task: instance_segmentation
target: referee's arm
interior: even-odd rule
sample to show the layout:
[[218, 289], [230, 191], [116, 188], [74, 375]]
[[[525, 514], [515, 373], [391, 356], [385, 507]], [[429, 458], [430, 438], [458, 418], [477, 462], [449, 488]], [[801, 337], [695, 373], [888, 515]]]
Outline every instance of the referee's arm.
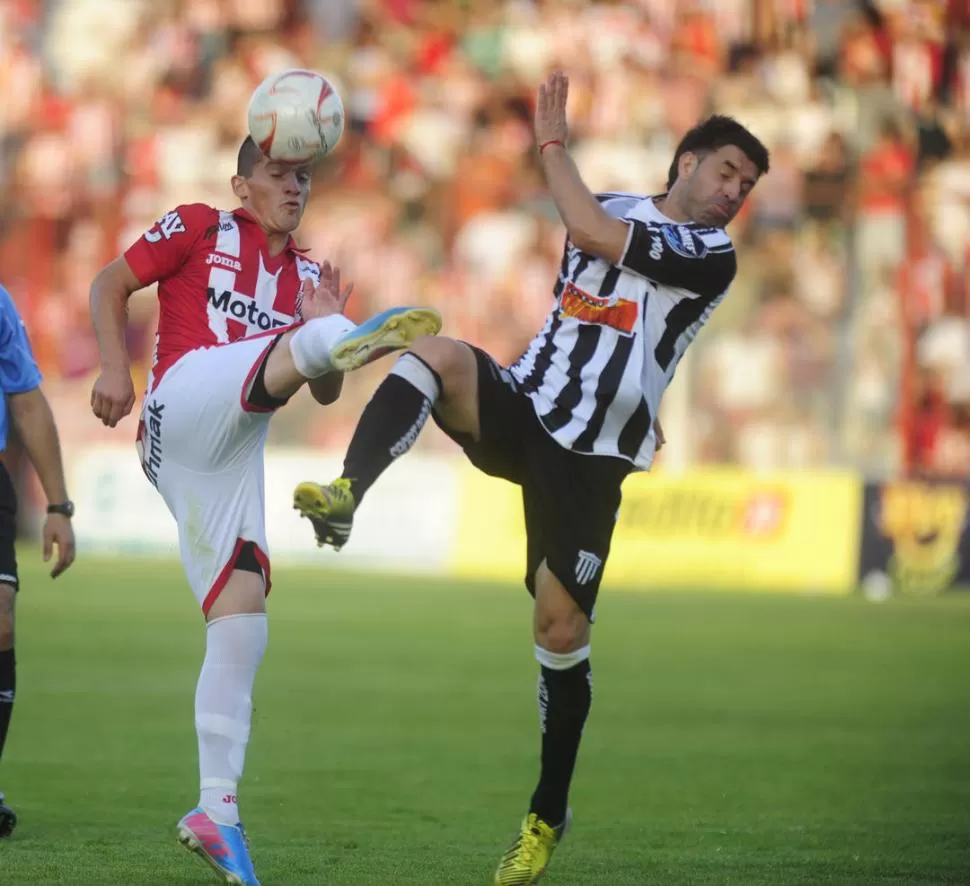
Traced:
[[39, 386], [27, 391], [7, 395], [11, 418], [29, 458], [37, 474], [49, 503], [62, 503], [68, 500], [63, 461], [57, 428], [49, 404]]
[[[50, 406], [40, 387], [41, 375], [31, 351], [26, 331], [9, 294], [0, 286], [0, 394], [5, 395], [6, 409], [42, 485], [49, 504], [64, 504], [68, 502], [65, 476], [58, 433]], [[54, 578], [71, 565], [75, 556], [75, 539], [69, 516], [49, 513], [44, 525], [44, 560], [49, 560], [54, 544], [58, 550], [57, 560], [51, 573]]]
[[[56, 425], [48, 402], [39, 386], [26, 391], [7, 395], [10, 415], [29, 458], [40, 480], [49, 504], [62, 504], [68, 500], [61, 450]], [[57, 555], [50, 575], [55, 579], [73, 563], [76, 555], [75, 537], [69, 516], [49, 513], [44, 524], [43, 537], [43, 560], [49, 562], [56, 544]]]

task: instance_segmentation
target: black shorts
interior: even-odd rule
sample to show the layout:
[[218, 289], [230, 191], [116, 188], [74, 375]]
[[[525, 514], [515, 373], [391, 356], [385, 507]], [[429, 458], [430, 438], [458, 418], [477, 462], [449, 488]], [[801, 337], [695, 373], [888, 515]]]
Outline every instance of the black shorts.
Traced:
[[17, 500], [12, 480], [4, 465], [0, 461], [0, 584], [10, 585], [16, 590], [19, 586], [15, 548]]
[[573, 453], [556, 442], [541, 425], [529, 397], [520, 390], [511, 374], [478, 348], [473, 348], [478, 366], [480, 441], [451, 430], [435, 415], [436, 424], [463, 449], [472, 464], [485, 473], [508, 480], [522, 487], [527, 540], [526, 588], [534, 595], [536, 573], [543, 560], [592, 622], [599, 587], [621, 500], [621, 484], [633, 467], [624, 459]]

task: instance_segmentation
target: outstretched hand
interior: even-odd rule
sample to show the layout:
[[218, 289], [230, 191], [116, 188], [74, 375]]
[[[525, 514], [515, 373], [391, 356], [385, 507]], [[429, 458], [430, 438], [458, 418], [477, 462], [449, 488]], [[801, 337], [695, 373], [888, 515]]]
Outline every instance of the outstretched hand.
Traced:
[[548, 141], [561, 141], [565, 146], [568, 135], [566, 112], [569, 81], [564, 73], [557, 71], [549, 75], [545, 83], [539, 87], [536, 104], [534, 126], [536, 142], [540, 145]]
[[300, 289], [302, 318], [306, 320], [343, 313], [353, 289], [353, 283], [349, 283], [341, 290], [340, 270], [326, 261], [321, 266], [319, 286], [313, 287], [313, 280], [305, 279]]

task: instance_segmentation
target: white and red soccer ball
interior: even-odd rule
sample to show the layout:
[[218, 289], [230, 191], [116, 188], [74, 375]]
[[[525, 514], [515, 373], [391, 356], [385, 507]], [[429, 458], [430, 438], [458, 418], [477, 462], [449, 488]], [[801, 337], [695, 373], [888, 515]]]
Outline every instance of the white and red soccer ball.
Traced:
[[318, 72], [302, 69], [287, 69], [270, 74], [253, 92], [248, 107], [248, 132], [264, 154], [274, 160], [295, 163], [311, 163], [322, 159], [335, 148], [343, 133], [345, 118], [342, 100], [331, 82]]

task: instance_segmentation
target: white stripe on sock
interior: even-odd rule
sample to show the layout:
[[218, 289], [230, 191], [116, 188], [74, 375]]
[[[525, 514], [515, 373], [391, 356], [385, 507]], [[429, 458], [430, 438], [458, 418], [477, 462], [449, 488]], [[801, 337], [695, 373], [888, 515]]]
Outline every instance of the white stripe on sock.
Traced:
[[431, 404], [435, 403], [440, 395], [440, 390], [438, 380], [434, 372], [429, 368], [425, 362], [415, 355], [406, 352], [397, 361], [390, 374], [397, 375], [409, 383], [427, 398]]
[[535, 646], [535, 657], [540, 664], [552, 670], [560, 671], [569, 669], [590, 657], [591, 645], [587, 645], [569, 653], [554, 653], [538, 645]]

